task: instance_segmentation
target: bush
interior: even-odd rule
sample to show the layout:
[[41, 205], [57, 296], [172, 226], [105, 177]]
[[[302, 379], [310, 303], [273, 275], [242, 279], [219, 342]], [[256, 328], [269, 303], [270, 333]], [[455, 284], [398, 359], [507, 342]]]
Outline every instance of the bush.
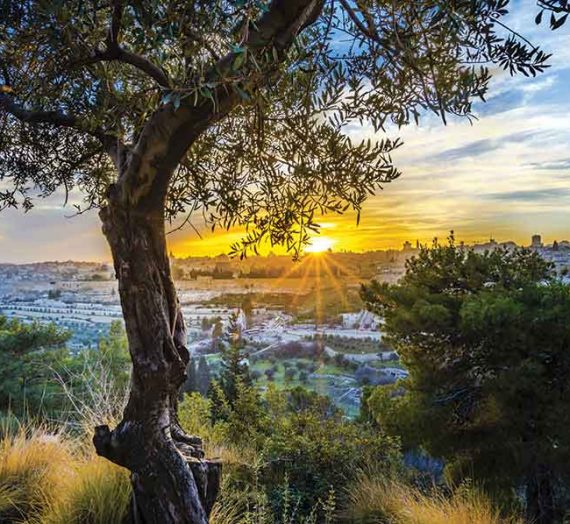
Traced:
[[285, 371], [285, 380], [288, 382], [292, 381], [295, 378], [296, 374], [297, 373], [295, 369], [291, 368], [287, 368]]
[[401, 460], [398, 440], [384, 436], [379, 430], [372, 432], [365, 426], [346, 420], [341, 412], [331, 404], [330, 399], [300, 388], [296, 388], [288, 392], [269, 390], [266, 400], [270, 431], [264, 440], [262, 454], [266, 461], [266, 466], [262, 472], [262, 479], [275, 511], [279, 513], [283, 501], [280, 494], [282, 486], [286, 481], [301, 513], [306, 515], [321, 501], [326, 500], [331, 488], [335, 490], [339, 504], [344, 502], [346, 489], [355, 477], [357, 471], [367, 465], [375, 465], [389, 476], [399, 471]]

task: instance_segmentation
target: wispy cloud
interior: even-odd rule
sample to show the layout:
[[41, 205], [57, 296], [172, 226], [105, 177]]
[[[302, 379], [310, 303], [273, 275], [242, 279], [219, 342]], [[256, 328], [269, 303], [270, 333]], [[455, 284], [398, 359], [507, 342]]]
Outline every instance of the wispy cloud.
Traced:
[[431, 158], [436, 161], [450, 161], [476, 157], [507, 146], [510, 144], [521, 144], [529, 141], [538, 135], [538, 130], [520, 132], [496, 138], [487, 138], [474, 141], [461, 146], [445, 150], [436, 154]]
[[535, 169], [541, 170], [556, 171], [567, 171], [570, 178], [570, 158], [561, 160], [549, 162], [550, 161], [542, 162], [532, 162], [525, 165]]
[[560, 188], [550, 188], [531, 190], [509, 191], [494, 193], [489, 193], [481, 195], [482, 198], [496, 200], [516, 201], [523, 202], [532, 202], [539, 203], [542, 201], [548, 201], [561, 199], [565, 200], [570, 197], [570, 188]]

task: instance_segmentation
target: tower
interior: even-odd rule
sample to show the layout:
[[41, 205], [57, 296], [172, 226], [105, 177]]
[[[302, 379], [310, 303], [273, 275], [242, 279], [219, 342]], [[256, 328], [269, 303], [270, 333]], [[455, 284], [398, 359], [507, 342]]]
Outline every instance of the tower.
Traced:
[[536, 234], [531, 237], [531, 245], [530, 247], [534, 249], [539, 249], [543, 247], [541, 236], [542, 235]]

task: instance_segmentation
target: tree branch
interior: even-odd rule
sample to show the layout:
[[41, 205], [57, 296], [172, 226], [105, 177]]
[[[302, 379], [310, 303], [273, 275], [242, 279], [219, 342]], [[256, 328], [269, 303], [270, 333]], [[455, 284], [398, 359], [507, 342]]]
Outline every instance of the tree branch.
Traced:
[[137, 54], [126, 50], [114, 43], [112, 47], [108, 47], [103, 51], [97, 50], [90, 56], [74, 63], [75, 66], [88, 65], [108, 61], [117, 61], [129, 64], [145, 73], [154, 80], [160, 86], [164, 88], [170, 88], [170, 81], [167, 75], [162, 69], [145, 58]]
[[156, 81], [158, 85], [164, 88], [170, 88], [170, 81], [164, 70], [147, 59], [142, 56], [127, 50], [120, 46], [119, 42], [119, 38], [122, 22], [123, 5], [121, 0], [113, 0], [113, 7], [112, 17], [106, 41], [106, 49], [102, 51], [98, 49], [85, 59], [80, 60], [73, 64], [74, 66], [87, 65], [108, 61], [117, 61], [129, 64], [143, 72]]
[[[196, 139], [211, 125], [231, 112], [242, 100], [232, 85], [219, 80], [210, 99], [203, 99], [194, 106], [191, 96], [181, 101], [180, 106], [176, 110], [173, 104], [162, 105], [148, 120], [132, 152], [131, 161], [121, 180], [121, 197], [133, 205], [140, 204], [144, 199], [146, 205], [162, 211], [167, 188], [174, 170]], [[242, 44], [263, 63], [262, 56], [271, 45], [279, 51], [279, 59], [262, 70], [254, 69], [243, 74], [240, 83], [248, 89], [252, 89], [269, 81], [272, 73], [286, 57], [285, 51], [289, 48], [297, 34], [316, 21], [323, 8], [324, 0], [273, 0], [268, 10], [255, 24], [251, 24], [247, 40]], [[225, 73], [232, 73], [232, 65], [239, 53], [230, 52], [209, 69], [206, 80], [223, 79]]]
[[58, 111], [30, 110], [26, 109], [14, 101], [12, 96], [6, 94], [0, 93], [0, 108], [13, 116], [22, 122], [30, 124], [45, 124], [59, 127], [70, 128], [98, 139], [109, 154], [117, 166], [120, 165], [122, 155], [124, 147], [120, 139], [107, 133], [101, 129], [92, 129], [85, 125], [83, 120], [73, 115]]
[[377, 35], [372, 33], [371, 29], [367, 28], [364, 24], [358, 17], [356, 13], [350, 5], [347, 0], [340, 0], [341, 5], [345, 10], [350, 18], [359, 30], [366, 36], [378, 42]]
[[538, 0], [537, 3], [540, 8], [557, 13], [565, 13], [570, 14], [570, 3], [565, 2], [561, 0]]
[[44, 123], [62, 127], [77, 128], [78, 122], [76, 118], [70, 115], [57, 111], [37, 111], [27, 110], [15, 103], [13, 101], [10, 96], [4, 94], [0, 94], [0, 107], [21, 121], [32, 124]]
[[108, 39], [109, 47], [118, 46], [118, 41], [119, 33], [121, 28], [122, 22], [123, 5], [121, 0], [113, 0], [113, 10], [111, 24], [109, 28]]

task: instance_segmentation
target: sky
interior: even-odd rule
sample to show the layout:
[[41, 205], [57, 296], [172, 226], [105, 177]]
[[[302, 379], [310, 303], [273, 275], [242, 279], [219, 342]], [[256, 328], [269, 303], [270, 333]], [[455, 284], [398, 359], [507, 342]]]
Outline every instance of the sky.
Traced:
[[[365, 203], [359, 227], [354, 214], [323, 217], [321, 239], [315, 241], [314, 249], [352, 250], [357, 251], [400, 247], [405, 240], [427, 243], [434, 237], [445, 238], [452, 229], [458, 238], [467, 242], [483, 242], [492, 237], [499, 241], [512, 240], [522, 245], [529, 245], [531, 234], [542, 234], [545, 243], [570, 238], [570, 23], [552, 33], [545, 24], [537, 28], [533, 21], [537, 11], [535, 0], [520, 0], [514, 3], [507, 22], [553, 55], [551, 68], [537, 78], [513, 77], [498, 70], [492, 80], [487, 104], [477, 103], [474, 110], [478, 118], [472, 125], [465, 119], [452, 121], [446, 127], [436, 117], [426, 117], [420, 125], [387, 132], [392, 137], [400, 136], [405, 144], [393, 154], [393, 160], [403, 175]], [[0, 214], [0, 262], [26, 262], [48, 260], [109, 260], [110, 256], [95, 212], [69, 218], [74, 212], [72, 207], [63, 208], [61, 198], [51, 198], [38, 204], [29, 214], [11, 209]], [[241, 232], [203, 233], [201, 239], [190, 227], [169, 236], [169, 248], [177, 256], [215, 255], [229, 251], [229, 246], [241, 237]], [[356, 138], [382, 139], [384, 134], [375, 135], [371, 129], [355, 127], [349, 131]]]

